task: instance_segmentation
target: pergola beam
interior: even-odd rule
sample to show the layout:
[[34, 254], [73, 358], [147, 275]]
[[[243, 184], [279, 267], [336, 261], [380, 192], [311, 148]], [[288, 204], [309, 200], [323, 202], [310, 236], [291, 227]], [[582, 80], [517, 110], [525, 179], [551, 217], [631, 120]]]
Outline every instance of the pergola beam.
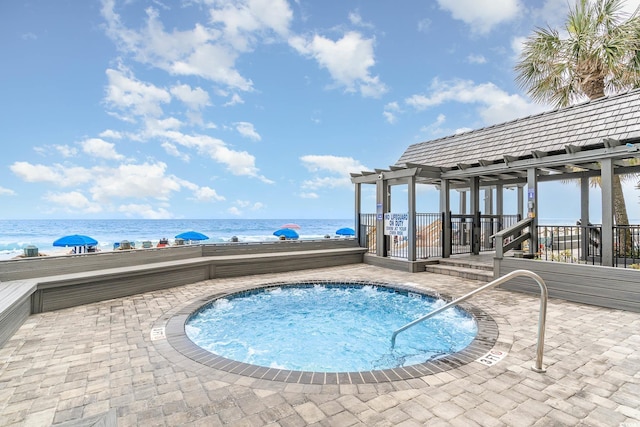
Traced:
[[529, 168], [545, 168], [562, 167], [568, 164], [580, 166], [584, 163], [589, 164], [596, 163], [606, 158], [615, 159], [622, 159], [632, 157], [640, 157], [638, 154], [630, 155], [631, 149], [625, 146], [614, 146], [616, 147], [596, 149], [587, 151], [581, 151], [576, 153], [551, 155], [540, 158], [525, 159], [513, 161], [506, 164], [502, 163], [485, 166], [470, 167], [463, 170], [453, 170], [443, 173], [443, 178], [466, 178], [483, 174], [483, 175], [495, 173], [496, 174], [518, 170], [525, 170]]

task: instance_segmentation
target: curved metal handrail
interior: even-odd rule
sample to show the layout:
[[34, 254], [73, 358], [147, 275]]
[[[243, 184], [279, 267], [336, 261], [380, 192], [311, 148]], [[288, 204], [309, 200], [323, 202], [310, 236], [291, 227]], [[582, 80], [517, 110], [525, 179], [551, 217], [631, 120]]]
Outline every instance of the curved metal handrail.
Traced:
[[544, 337], [545, 333], [548, 292], [545, 282], [540, 276], [533, 272], [528, 270], [515, 270], [473, 291], [431, 312], [426, 315], [411, 322], [394, 331], [391, 340], [392, 348], [395, 347], [396, 338], [399, 333], [419, 323], [432, 317], [453, 306], [465, 301], [475, 295], [488, 289], [492, 288], [512, 279], [519, 276], [526, 276], [532, 278], [538, 283], [540, 290], [540, 309], [538, 327], [538, 336], [535, 365], [531, 368], [536, 372], [546, 372], [542, 364], [543, 359]]

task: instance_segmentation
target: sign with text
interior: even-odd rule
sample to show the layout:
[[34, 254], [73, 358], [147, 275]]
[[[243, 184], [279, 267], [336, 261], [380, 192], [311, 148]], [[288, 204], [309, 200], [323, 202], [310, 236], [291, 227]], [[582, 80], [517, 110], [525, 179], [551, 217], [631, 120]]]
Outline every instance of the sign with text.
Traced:
[[488, 352], [489, 353], [476, 360], [483, 364], [488, 366], [492, 366], [501, 361], [508, 353], [493, 349]]
[[391, 236], [401, 236], [408, 237], [408, 213], [399, 214], [393, 213], [384, 213], [384, 234]]

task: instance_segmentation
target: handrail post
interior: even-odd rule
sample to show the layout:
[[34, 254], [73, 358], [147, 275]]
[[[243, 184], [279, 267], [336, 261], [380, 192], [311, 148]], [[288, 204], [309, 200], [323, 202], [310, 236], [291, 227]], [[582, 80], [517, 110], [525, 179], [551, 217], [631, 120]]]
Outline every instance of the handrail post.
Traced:
[[544, 341], [545, 334], [548, 291], [545, 282], [540, 276], [533, 272], [528, 270], [514, 270], [489, 283], [484, 285], [449, 303], [405, 325], [393, 332], [391, 340], [391, 344], [392, 350], [395, 346], [396, 338], [399, 333], [452, 307], [471, 298], [473, 296], [486, 290], [493, 288], [516, 277], [523, 276], [529, 277], [535, 280], [539, 286], [540, 290], [540, 309], [538, 325], [538, 335], [536, 353], [536, 360], [535, 364], [532, 368], [533, 371], [540, 373], [547, 372], [543, 365]]
[[500, 234], [501, 235], [494, 236], [496, 237], [495, 246], [495, 258], [502, 259], [503, 259], [504, 255], [504, 246], [503, 248], [504, 242], [504, 236]]

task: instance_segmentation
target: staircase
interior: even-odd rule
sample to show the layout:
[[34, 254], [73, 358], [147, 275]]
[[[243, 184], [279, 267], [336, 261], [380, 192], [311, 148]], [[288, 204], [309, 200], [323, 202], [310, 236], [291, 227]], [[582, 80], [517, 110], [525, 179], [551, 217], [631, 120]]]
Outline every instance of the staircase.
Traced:
[[493, 270], [493, 263], [489, 264], [487, 262], [477, 261], [466, 257], [464, 258], [447, 258], [439, 259], [437, 263], [433, 263], [425, 265], [425, 271], [440, 274], [447, 275], [486, 282], [488, 282], [494, 279]]

